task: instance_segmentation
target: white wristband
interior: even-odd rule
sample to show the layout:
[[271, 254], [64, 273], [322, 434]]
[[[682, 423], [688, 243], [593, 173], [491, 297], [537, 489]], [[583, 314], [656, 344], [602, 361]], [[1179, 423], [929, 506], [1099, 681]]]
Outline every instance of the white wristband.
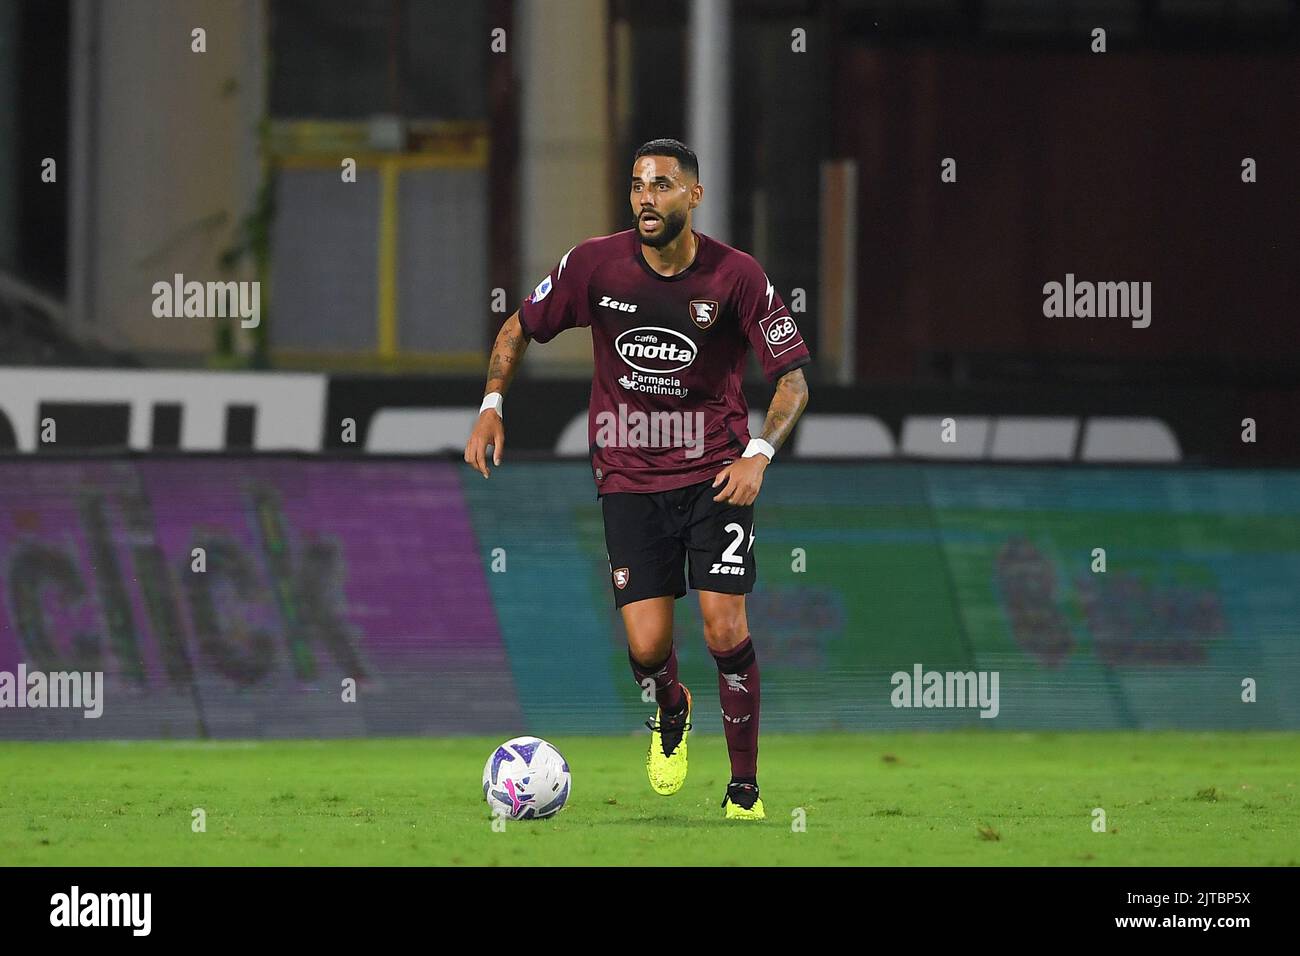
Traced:
[[480, 408], [480, 414], [489, 409], [494, 409], [503, 420], [502, 406], [503, 408], [503, 395], [499, 392], [493, 391], [484, 398]]
[[775, 449], [771, 444], [760, 438], [752, 438], [742, 456], [742, 458], [747, 458], [762, 454], [766, 456], [770, 462], [775, 457]]

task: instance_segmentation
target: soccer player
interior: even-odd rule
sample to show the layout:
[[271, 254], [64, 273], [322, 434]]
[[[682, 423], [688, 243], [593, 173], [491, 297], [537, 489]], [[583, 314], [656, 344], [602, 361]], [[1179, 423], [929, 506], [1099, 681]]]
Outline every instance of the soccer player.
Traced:
[[[764, 819], [757, 778], [760, 674], [746, 616], [745, 596], [755, 586], [754, 505], [766, 469], [806, 406], [809, 392], [801, 368], [811, 360], [800, 331], [764, 271], [751, 256], [691, 229], [691, 217], [704, 195], [696, 154], [677, 140], [657, 139], [640, 146], [634, 157], [629, 195], [635, 228], [585, 241], [569, 250], [502, 327], [492, 349], [484, 402], [465, 449], [465, 461], [488, 478], [488, 457], [499, 467], [504, 444], [503, 399], [530, 339], [543, 344], [568, 327], [591, 327], [594, 359], [588, 430], [591, 469], [602, 508], [613, 595], [625, 623], [632, 674], [644, 688], [653, 684], [657, 706], [646, 767], [653, 790], [669, 796], [685, 783], [693, 704], [690, 691], [680, 684], [673, 635], [673, 602], [691, 587], [698, 592], [705, 641], [715, 661], [732, 776], [722, 803], [728, 819]], [[750, 438], [742, 378], [747, 350], [754, 349], [769, 381], [777, 383], [760, 438]]]

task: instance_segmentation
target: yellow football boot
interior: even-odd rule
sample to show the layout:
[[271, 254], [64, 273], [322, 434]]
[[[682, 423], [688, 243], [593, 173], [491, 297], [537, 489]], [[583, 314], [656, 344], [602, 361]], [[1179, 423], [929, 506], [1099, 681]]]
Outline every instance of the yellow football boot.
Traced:
[[663, 719], [661, 709], [657, 709], [655, 720], [646, 720], [646, 726], [652, 731], [651, 740], [646, 762], [647, 774], [652, 787], [659, 795], [671, 795], [680, 790], [687, 776], [688, 764], [687, 740], [691, 726], [692, 701], [689, 690], [682, 684], [687, 707], [676, 717]]
[[764, 804], [758, 795], [758, 788], [751, 784], [741, 784], [733, 783], [728, 786], [722, 805], [725, 809], [725, 819], [748, 820], [765, 820]]

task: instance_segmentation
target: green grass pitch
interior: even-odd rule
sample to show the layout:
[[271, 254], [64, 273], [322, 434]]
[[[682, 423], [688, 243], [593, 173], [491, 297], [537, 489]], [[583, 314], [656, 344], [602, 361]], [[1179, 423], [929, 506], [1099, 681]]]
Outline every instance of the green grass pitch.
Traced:
[[[496, 741], [482, 738], [244, 742], [0, 743], [0, 865], [507, 865], [511, 864], [1112, 865], [1298, 865], [1300, 855], [1300, 733], [1032, 733], [960, 731], [947, 733], [768, 735], [762, 739], [760, 774], [768, 820], [760, 824], [725, 821], [719, 805], [727, 776], [722, 735], [693, 735], [690, 775], [681, 793], [666, 799], [650, 791], [643, 766], [646, 737], [554, 737], [575, 773], [570, 806], [552, 820], [511, 823], [495, 833], [479, 787], [482, 767]], [[192, 832], [193, 809], [206, 811], [206, 833]], [[1094, 808], [1106, 813], [1106, 832], [1093, 832]], [[801, 808], [807, 827], [792, 829]]]

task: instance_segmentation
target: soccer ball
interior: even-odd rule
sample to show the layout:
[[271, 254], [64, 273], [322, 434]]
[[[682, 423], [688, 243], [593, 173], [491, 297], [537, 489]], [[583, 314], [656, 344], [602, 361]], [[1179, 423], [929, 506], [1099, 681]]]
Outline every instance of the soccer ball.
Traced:
[[567, 762], [553, 745], [537, 737], [521, 736], [507, 741], [499, 746], [488, 759], [483, 772], [483, 795], [493, 814], [516, 820], [547, 818], [557, 813], [566, 805], [570, 794], [571, 776]]

